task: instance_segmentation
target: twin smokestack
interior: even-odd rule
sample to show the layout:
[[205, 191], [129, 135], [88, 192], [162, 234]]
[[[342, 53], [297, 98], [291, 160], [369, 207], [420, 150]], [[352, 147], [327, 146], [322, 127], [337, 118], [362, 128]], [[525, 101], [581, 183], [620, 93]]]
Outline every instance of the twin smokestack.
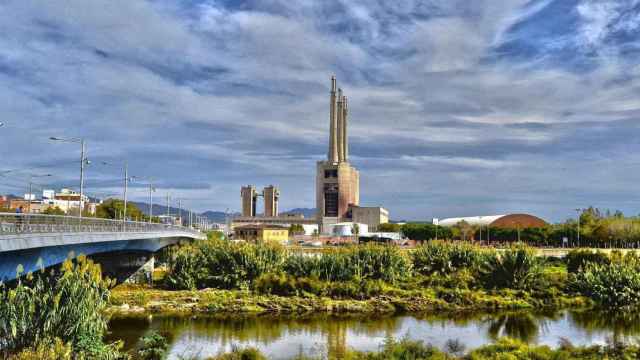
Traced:
[[328, 160], [333, 163], [346, 162], [348, 161], [348, 140], [347, 129], [348, 107], [346, 96], [343, 96], [342, 89], [337, 88], [335, 75], [331, 79], [332, 82], [330, 96], [330, 138]]

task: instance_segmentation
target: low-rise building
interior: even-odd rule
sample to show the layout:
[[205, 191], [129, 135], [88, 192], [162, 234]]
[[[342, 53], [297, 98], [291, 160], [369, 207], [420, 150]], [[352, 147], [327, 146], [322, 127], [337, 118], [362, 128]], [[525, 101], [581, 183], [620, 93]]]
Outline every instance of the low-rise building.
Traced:
[[65, 213], [70, 214], [77, 212], [80, 207], [91, 214], [95, 214], [96, 208], [98, 204], [90, 201], [89, 197], [83, 194], [81, 198], [79, 193], [69, 189], [61, 189], [61, 192], [56, 193], [52, 190], [43, 190], [42, 202], [52, 207], [57, 207], [64, 211]]
[[350, 206], [351, 218], [354, 223], [360, 223], [368, 225], [369, 231], [374, 232], [378, 231], [380, 224], [389, 223], [389, 211], [381, 207], [372, 207]]
[[277, 225], [261, 224], [249, 225], [239, 226], [234, 229], [234, 239], [239, 239], [251, 242], [275, 242], [283, 244], [287, 244], [289, 237], [289, 231], [287, 227]]

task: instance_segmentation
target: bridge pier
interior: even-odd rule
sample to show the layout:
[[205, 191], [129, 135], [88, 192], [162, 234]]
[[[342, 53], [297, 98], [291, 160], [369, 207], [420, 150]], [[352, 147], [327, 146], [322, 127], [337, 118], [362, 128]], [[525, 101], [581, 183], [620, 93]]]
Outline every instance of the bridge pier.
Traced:
[[117, 254], [105, 253], [90, 255], [89, 258], [101, 265], [103, 276], [114, 279], [119, 283], [127, 282], [136, 283], [148, 283], [152, 276], [155, 264], [154, 254], [152, 252], [140, 251], [129, 251], [125, 252], [118, 252]]

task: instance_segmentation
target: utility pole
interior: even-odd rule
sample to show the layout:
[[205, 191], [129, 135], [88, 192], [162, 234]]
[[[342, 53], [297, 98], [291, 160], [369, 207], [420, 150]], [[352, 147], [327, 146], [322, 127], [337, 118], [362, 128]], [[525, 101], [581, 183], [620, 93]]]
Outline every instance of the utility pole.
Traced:
[[178, 199], [178, 209], [179, 213], [178, 217], [179, 221], [179, 225], [182, 226], [182, 212], [181, 203], [181, 199]]
[[167, 192], [166, 199], [166, 216], [169, 217], [170, 213], [170, 196]]

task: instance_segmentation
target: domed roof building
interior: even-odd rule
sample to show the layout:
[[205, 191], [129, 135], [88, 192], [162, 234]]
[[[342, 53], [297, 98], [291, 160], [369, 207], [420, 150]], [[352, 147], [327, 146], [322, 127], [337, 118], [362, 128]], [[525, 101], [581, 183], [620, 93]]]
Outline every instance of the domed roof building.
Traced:
[[463, 221], [470, 225], [481, 226], [487, 226], [497, 228], [524, 228], [543, 227], [547, 225], [547, 222], [540, 218], [529, 214], [518, 213], [514, 214], [497, 215], [483, 216], [478, 216], [464, 217], [450, 218], [439, 220], [438, 224], [439, 226], [448, 227], [453, 226]]

